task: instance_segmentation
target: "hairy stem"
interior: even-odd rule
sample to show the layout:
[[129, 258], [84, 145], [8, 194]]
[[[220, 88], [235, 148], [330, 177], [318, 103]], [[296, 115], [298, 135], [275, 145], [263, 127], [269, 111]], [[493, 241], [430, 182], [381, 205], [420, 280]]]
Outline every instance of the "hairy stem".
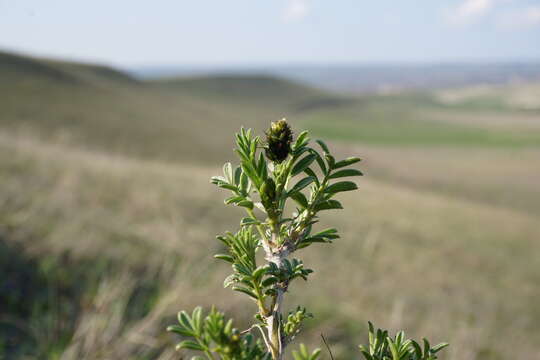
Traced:
[[[277, 284], [275, 288], [277, 294], [274, 296], [270, 310], [270, 315], [266, 317], [266, 321], [269, 341], [271, 346], [271, 352], [274, 360], [279, 360], [283, 359], [286, 344], [284, 342], [282, 338], [283, 325], [282, 322], [282, 306], [284, 294], [286, 290], [286, 284]], [[279, 269], [283, 269], [283, 260], [286, 259], [290, 252], [287, 248], [282, 248], [275, 252], [270, 251], [266, 253], [266, 260], [270, 263], [274, 263]]]

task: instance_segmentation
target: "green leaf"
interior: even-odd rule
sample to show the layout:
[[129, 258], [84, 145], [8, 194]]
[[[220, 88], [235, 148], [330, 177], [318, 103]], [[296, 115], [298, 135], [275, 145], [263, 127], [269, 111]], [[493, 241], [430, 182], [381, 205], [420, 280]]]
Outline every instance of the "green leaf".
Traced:
[[238, 190], [236, 186], [230, 185], [231, 184], [221, 182], [216, 184], [218, 187], [223, 188], [236, 192], [238, 192]]
[[240, 225], [242, 226], [253, 225], [257, 225], [261, 222], [253, 218], [249, 217], [246, 217], [242, 219]]
[[167, 331], [177, 333], [183, 336], [194, 336], [195, 334], [195, 333], [181, 326], [177, 325], [172, 325], [167, 327]]
[[311, 245], [313, 243], [309, 241], [303, 241], [296, 245], [296, 247], [297, 250], [305, 248]]
[[237, 286], [233, 286], [232, 289], [235, 291], [241, 292], [255, 299], [258, 299], [256, 295], [250, 290], [246, 288]]
[[340, 237], [337, 233], [337, 229], [328, 229], [326, 230], [318, 233], [304, 239], [302, 242], [311, 243], [330, 243], [334, 240], [339, 238]]
[[204, 351], [206, 349], [196, 342], [189, 340], [185, 340], [181, 342], [176, 346], [176, 348], [177, 350], [184, 349], [196, 350], [200, 351]]
[[245, 199], [243, 196], [233, 196], [229, 198], [228, 198], [225, 200], [224, 201], [225, 204], [237, 203]]
[[434, 354], [448, 346], [450, 345], [447, 343], [440, 343], [431, 349], [431, 352]]
[[252, 273], [252, 277], [258, 281], [259, 281], [260, 277], [266, 273], [267, 268], [264, 266], [260, 266]]
[[307, 144], [309, 140], [308, 135], [308, 131], [302, 131], [298, 136], [296, 141], [293, 146], [294, 150], [296, 150], [301, 147]]
[[421, 360], [422, 356], [422, 350], [420, 346], [416, 341], [412, 341], [411, 343], [415, 354], [417, 358], [417, 359]]
[[315, 156], [316, 161], [324, 174], [326, 175], [328, 170], [323, 159], [319, 153], [314, 150], [312, 150], [311, 154], [315, 155]]
[[[256, 137], [255, 137], [251, 143], [250, 148], [250, 154], [253, 158], [256, 151], [258, 140], [260, 138]], [[251, 132], [251, 129], [250, 130]]]
[[234, 258], [232, 256], [224, 254], [217, 254], [213, 257], [217, 259], [223, 260], [230, 263], [234, 263]]
[[292, 189], [288, 192], [289, 196], [291, 194], [294, 194], [300, 191], [306, 187], [314, 181], [314, 178], [310, 176], [305, 178], [304, 178], [295, 184]]
[[400, 357], [396, 345], [392, 340], [392, 339], [388, 337], [387, 339], [388, 345], [389, 343], [390, 350], [392, 354], [392, 360], [400, 360]]
[[318, 179], [316, 174], [315, 173], [312, 169], [308, 167], [308, 168], [305, 169], [304, 172], [306, 174], [309, 176], [313, 177], [315, 182], [318, 185], [316, 186], [320, 186], [320, 183]]
[[279, 280], [277, 277], [272, 276], [267, 278], [262, 282], [262, 286], [265, 287], [267, 287], [272, 285], [280, 281]]
[[192, 328], [189, 316], [185, 311], [180, 311], [177, 316], [179, 323], [187, 329], [193, 331], [194, 329]]
[[268, 176], [267, 171], [267, 164], [262, 151], [259, 155], [258, 169], [258, 174], [260, 178], [264, 181]]
[[310, 151], [310, 148], [303, 146], [293, 151], [293, 155], [295, 158], [299, 158], [304, 152], [306, 152]]
[[335, 167], [335, 159], [332, 155], [328, 154], [325, 154], [324, 156], [327, 162], [330, 169], [334, 169]]
[[317, 139], [316, 142], [318, 143], [325, 153], [330, 153], [330, 152], [326, 144], [321, 140]]
[[259, 180], [257, 173], [251, 164], [247, 162], [242, 162], [242, 169], [244, 173], [248, 176], [257, 187], [260, 185]]
[[307, 208], [308, 206], [308, 201], [306, 197], [303, 193], [299, 192], [295, 192], [297, 193], [290, 194], [290, 197], [296, 202], [303, 208]]
[[362, 172], [358, 171], [360, 170], [352, 169], [342, 169], [344, 170], [340, 170], [330, 175], [328, 178], [331, 179], [343, 177], [356, 176], [363, 176]]
[[314, 208], [317, 211], [327, 210], [338, 209], [343, 209], [343, 208], [340, 202], [332, 199], [330, 200], [323, 201], [317, 204]]
[[244, 173], [243, 172], [240, 178], [240, 188], [243, 190], [241, 191], [247, 192], [248, 188], [249, 182], [248, 176]]
[[193, 327], [197, 332], [197, 334], [200, 334], [202, 330], [201, 325], [201, 320], [202, 308], [199, 306], [198, 306], [193, 310], [192, 315], [192, 323]]
[[228, 162], [224, 164], [223, 168], [223, 172], [226, 178], [229, 183], [232, 183], [233, 179], [232, 172], [232, 166], [230, 162]]
[[309, 154], [297, 162], [294, 166], [292, 170], [291, 175], [294, 176], [302, 172], [307, 168], [308, 168], [311, 163], [315, 160], [316, 156], [313, 154]]
[[340, 192], [356, 190], [358, 188], [356, 184], [354, 182], [346, 181], [342, 181], [344, 182], [339, 182], [331, 185], [326, 188], [324, 192], [332, 194]]
[[221, 176], [212, 176], [211, 179], [211, 183], [215, 184], [222, 183], [220, 182], [226, 183], [227, 181], [228, 180]]
[[326, 229], [313, 235], [313, 237], [328, 237], [335, 238], [340, 237], [336, 234], [338, 233], [337, 229], [333, 228], [328, 228], [330, 229]]
[[424, 346], [424, 354], [429, 354], [429, 351], [431, 348], [429, 341], [425, 338], [421, 339], [423, 340]]
[[348, 166], [361, 161], [361, 159], [356, 157], [350, 157], [346, 159], [338, 162], [332, 167], [335, 169], [337, 169], [343, 167]]
[[236, 167], [234, 174], [234, 183], [235, 185], [239, 185], [240, 183], [240, 178], [242, 173], [242, 169], [239, 165], [238, 167]]
[[242, 207], [249, 208], [249, 209], [253, 209], [253, 202], [252, 202], [248, 200], [244, 200], [239, 202], [235, 205]]
[[371, 353], [370, 355], [369, 353], [365, 347], [361, 346], [360, 345], [360, 349], [366, 360], [376, 360], [372, 357]]
[[249, 277], [251, 276], [251, 270], [245, 266], [239, 263], [235, 263], [234, 265], [233, 263], [233, 267], [237, 272], [246, 276]]

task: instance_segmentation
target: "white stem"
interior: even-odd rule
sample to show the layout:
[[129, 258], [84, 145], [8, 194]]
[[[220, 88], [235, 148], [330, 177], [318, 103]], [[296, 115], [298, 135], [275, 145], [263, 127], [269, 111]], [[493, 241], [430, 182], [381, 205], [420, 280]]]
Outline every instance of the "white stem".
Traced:
[[[282, 343], [281, 325], [280, 321], [281, 310], [285, 289], [278, 286], [276, 289], [277, 293], [274, 305], [269, 316], [266, 319], [268, 331], [268, 337], [272, 347], [276, 353], [275, 356], [275, 360], [281, 360], [283, 359], [285, 344]], [[290, 250], [285, 247], [273, 253], [269, 248], [265, 248], [266, 254], [266, 260], [270, 263], [274, 263], [278, 268], [282, 269], [283, 267], [284, 259], [290, 254]]]

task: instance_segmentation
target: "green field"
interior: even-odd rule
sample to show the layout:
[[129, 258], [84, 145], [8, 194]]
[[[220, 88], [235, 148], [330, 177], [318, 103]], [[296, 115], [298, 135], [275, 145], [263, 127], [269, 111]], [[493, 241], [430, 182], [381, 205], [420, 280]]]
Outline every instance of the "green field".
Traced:
[[[291, 293], [287, 306], [303, 303], [316, 315], [300, 340], [318, 347], [321, 332], [325, 334], [337, 359], [359, 359], [355, 345], [365, 340], [367, 319], [390, 329], [404, 328], [413, 336], [427, 335], [435, 341], [448, 341], [452, 345], [442, 359], [540, 359], [540, 229], [540, 111], [534, 104], [535, 84], [514, 85], [474, 92], [468, 89], [386, 95], [343, 96], [264, 76], [230, 76], [140, 81], [106, 67], [50, 61], [0, 54], [0, 272], [0, 359], [179, 359], [173, 348], [177, 339], [164, 331], [178, 310], [214, 304], [246, 323], [249, 301], [221, 287], [228, 268], [211, 257], [219, 247], [215, 234], [236, 229], [240, 213], [223, 206], [225, 195], [210, 184], [209, 177], [219, 173], [222, 162], [233, 158], [233, 133], [243, 125], [262, 132], [271, 121], [286, 116], [297, 130], [308, 128], [314, 137], [324, 138], [339, 155], [360, 155], [366, 176], [358, 181], [360, 190], [343, 198], [345, 211], [329, 215], [323, 225], [340, 228], [343, 238], [328, 248], [311, 246], [305, 253], [305, 262], [317, 271], [307, 284], [298, 283]], [[337, 304], [338, 316], [329, 316]]]

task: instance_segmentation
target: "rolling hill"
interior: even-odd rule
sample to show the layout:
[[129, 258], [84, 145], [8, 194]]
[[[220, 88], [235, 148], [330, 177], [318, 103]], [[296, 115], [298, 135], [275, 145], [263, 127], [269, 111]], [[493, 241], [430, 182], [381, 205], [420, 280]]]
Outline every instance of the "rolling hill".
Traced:
[[69, 62], [56, 60], [33, 58], [0, 51], [0, 70], [5, 85], [27, 81], [34, 83], [41, 81], [47, 81], [58, 85], [63, 84], [75, 85], [73, 84], [87, 85], [103, 83], [115, 83], [135, 84], [139, 82], [129, 75], [105, 66]]
[[[227, 140], [211, 131], [217, 124], [230, 132], [234, 131], [239, 123], [262, 130], [270, 120], [295, 113], [297, 108], [331, 102], [335, 96], [280, 79], [251, 77], [245, 78], [203, 78], [141, 83], [120, 72], [106, 67], [27, 58], [11, 55], [0, 56], [0, 74], [5, 80], [0, 85], [0, 90], [3, 95], [0, 102], [3, 112], [0, 124], [14, 131], [25, 131], [30, 128], [37, 132], [40, 137], [71, 139], [79, 145], [98, 148], [106, 147], [110, 151], [171, 160], [191, 160], [196, 163], [201, 161], [223, 159], [222, 148]], [[192, 147], [193, 142], [206, 145], [202, 152]], [[186, 143], [182, 138], [191, 140]]]
[[244, 102], [259, 101], [264, 101], [269, 102], [274, 101], [279, 103], [299, 101], [298, 99], [328, 95], [327, 93], [283, 79], [273, 77], [253, 75], [244, 76], [218, 75], [216, 76], [160, 79], [151, 82], [161, 87], [165, 87], [181, 93], [195, 94], [202, 97], [209, 96]]
[[143, 78], [168, 78], [178, 76], [200, 76], [204, 75], [233, 74], [242, 76], [257, 73], [272, 77], [277, 76], [329, 91], [345, 93], [400, 93], [413, 90], [428, 91], [440, 89], [466, 87], [479, 85], [498, 86], [514, 82], [540, 82], [540, 63], [536, 61], [508, 61], [506, 62], [456, 62], [434, 63], [406, 63], [360, 64], [288, 65], [241, 68], [232, 66], [219, 68], [192, 66], [177, 67], [171, 66], [142, 67], [130, 69], [130, 73]]
[[[342, 96], [296, 84], [286, 80], [261, 76], [229, 76], [184, 78], [138, 81], [116, 70], [101, 66], [30, 58], [5, 54], [0, 63], [0, 72], [7, 80], [0, 83], [2, 116], [0, 120], [0, 127], [9, 132], [93, 150], [162, 161], [195, 164], [216, 164], [227, 160], [231, 152], [230, 138], [222, 135], [232, 133], [242, 125], [262, 132], [270, 121], [287, 116], [297, 127], [307, 128], [315, 134], [339, 142], [344, 149], [359, 144], [375, 159], [369, 165], [371, 175], [391, 182], [397, 177], [412, 186], [420, 180], [416, 175], [410, 182], [387, 158], [390, 153], [401, 154], [410, 153], [413, 158], [423, 158], [424, 149], [443, 154], [446, 148], [459, 148], [464, 153], [503, 153], [519, 149], [532, 154], [540, 145], [540, 112], [530, 108], [522, 109], [501, 101], [515, 94], [516, 99], [522, 99], [535, 85], [499, 87], [488, 93], [490, 101], [485, 100], [485, 91], [477, 96], [465, 87], [460, 98], [458, 89], [433, 92], [416, 92], [397, 95], [367, 95], [359, 97]], [[496, 186], [470, 187], [468, 182], [461, 183], [420, 171], [425, 178], [420, 182], [437, 190], [474, 197], [485, 202], [510, 204], [521, 209], [534, 210], [537, 197], [523, 196], [515, 197], [503, 196], [507, 178]], [[533, 190], [536, 168], [532, 167], [531, 174], [524, 174], [527, 194]], [[479, 155], [477, 167], [490, 169], [489, 156]], [[494, 108], [495, 97], [500, 100]], [[451, 94], [453, 101], [447, 102]]]

